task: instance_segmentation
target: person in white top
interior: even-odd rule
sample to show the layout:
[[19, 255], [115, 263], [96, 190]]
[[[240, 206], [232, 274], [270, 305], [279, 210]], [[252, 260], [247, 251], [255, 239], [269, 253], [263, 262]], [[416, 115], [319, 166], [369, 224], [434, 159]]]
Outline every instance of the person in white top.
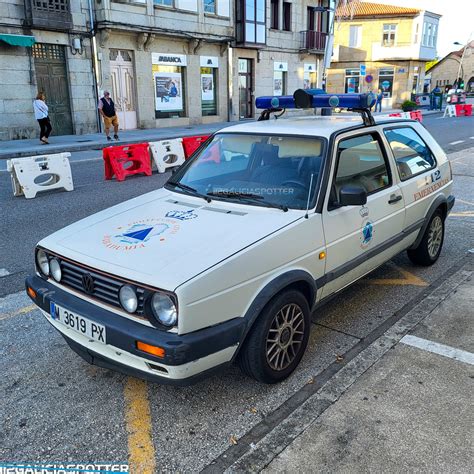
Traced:
[[39, 92], [36, 99], [33, 103], [33, 107], [35, 116], [40, 126], [40, 141], [44, 144], [49, 144], [48, 138], [52, 130], [51, 121], [50, 123], [48, 107], [45, 102], [46, 98], [44, 92]]

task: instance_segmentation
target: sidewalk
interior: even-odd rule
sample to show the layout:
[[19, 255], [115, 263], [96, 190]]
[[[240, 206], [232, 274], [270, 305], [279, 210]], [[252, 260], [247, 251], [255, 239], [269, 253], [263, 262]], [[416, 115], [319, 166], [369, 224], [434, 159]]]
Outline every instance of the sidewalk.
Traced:
[[38, 155], [49, 153], [72, 152], [91, 150], [100, 150], [108, 146], [116, 144], [128, 144], [197, 135], [208, 135], [222, 128], [237, 123], [235, 122], [220, 122], [211, 124], [153, 129], [140, 129], [123, 131], [119, 131], [120, 140], [118, 142], [114, 140], [108, 142], [105, 137], [104, 133], [98, 133], [82, 135], [71, 135], [55, 136], [53, 131], [49, 145], [42, 145], [38, 139], [14, 140], [0, 142], [0, 159], [7, 159], [19, 157]]
[[468, 254], [462, 266], [423, 299], [384, 334], [344, 367], [341, 371], [247, 454], [231, 467], [227, 472], [283, 472], [287, 473], [350, 472], [472, 472], [473, 463], [474, 415], [472, 409], [472, 394], [474, 390], [474, 345], [473, 328], [474, 306], [474, 255]]
[[[115, 141], [107, 142], [104, 134], [97, 133], [84, 135], [73, 135], [55, 136], [53, 131], [49, 145], [43, 145], [36, 139], [0, 141], [0, 159], [8, 159], [29, 156], [39, 155], [47, 153], [74, 152], [90, 150], [98, 150], [114, 144], [129, 144], [149, 141], [153, 141], [197, 135], [207, 135], [228, 126], [235, 124], [240, 122], [218, 122], [218, 123], [199, 125], [192, 125], [177, 127], [171, 127], [156, 129], [140, 129], [124, 131], [119, 131], [120, 141]], [[400, 110], [392, 109], [388, 109], [381, 112], [373, 113], [374, 116], [381, 115], [386, 115], [390, 113], [400, 112]], [[428, 115], [441, 112], [437, 111], [427, 111], [423, 110], [423, 115]]]

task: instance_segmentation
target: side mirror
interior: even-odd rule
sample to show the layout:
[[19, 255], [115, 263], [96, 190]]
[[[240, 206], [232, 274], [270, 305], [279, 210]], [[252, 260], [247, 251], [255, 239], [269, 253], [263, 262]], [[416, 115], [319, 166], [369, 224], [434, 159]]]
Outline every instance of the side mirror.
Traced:
[[367, 193], [364, 188], [359, 186], [345, 185], [340, 189], [339, 194], [339, 200], [338, 204], [341, 206], [360, 205], [365, 205], [367, 201]]

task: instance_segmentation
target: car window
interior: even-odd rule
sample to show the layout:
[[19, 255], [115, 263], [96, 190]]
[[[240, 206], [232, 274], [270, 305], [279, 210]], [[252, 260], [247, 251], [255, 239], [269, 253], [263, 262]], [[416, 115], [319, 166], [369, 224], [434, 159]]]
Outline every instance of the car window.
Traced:
[[337, 153], [337, 167], [332, 192], [331, 202], [336, 203], [340, 188], [347, 185], [363, 187], [369, 195], [390, 185], [390, 176], [385, 158], [377, 134], [367, 134], [351, 138], [346, 139], [339, 142]]
[[388, 140], [397, 164], [399, 174], [401, 180], [405, 180], [431, 169], [437, 165], [434, 157], [430, 150], [417, 132], [410, 127], [401, 127], [403, 128], [390, 129], [384, 131], [385, 135]]
[[233, 133], [219, 133], [189, 162], [173, 176], [173, 180], [196, 190], [203, 195], [209, 195], [216, 199], [234, 199], [228, 194], [249, 194], [257, 196], [261, 205], [276, 204], [295, 209], [305, 209], [308, 204], [308, 195], [310, 206], [315, 200], [319, 186], [319, 177], [325, 150], [325, 140], [319, 137], [238, 134]]

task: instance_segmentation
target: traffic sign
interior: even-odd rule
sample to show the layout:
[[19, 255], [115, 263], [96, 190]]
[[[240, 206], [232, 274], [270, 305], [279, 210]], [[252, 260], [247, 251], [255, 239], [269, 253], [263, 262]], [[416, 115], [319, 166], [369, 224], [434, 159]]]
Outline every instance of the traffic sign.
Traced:
[[360, 76], [366, 76], [366, 65], [364, 64], [360, 64]]

